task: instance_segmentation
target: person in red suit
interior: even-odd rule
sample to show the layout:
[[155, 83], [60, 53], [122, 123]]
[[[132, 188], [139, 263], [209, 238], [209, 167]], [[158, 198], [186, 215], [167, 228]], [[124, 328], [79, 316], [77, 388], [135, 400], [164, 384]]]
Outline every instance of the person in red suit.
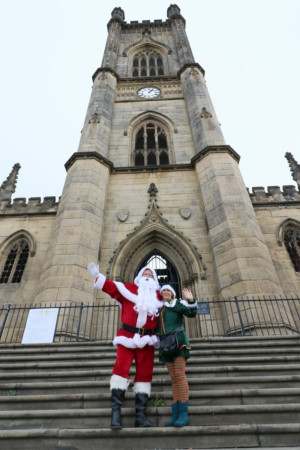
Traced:
[[91, 262], [87, 267], [94, 278], [94, 287], [110, 295], [121, 306], [121, 326], [113, 342], [117, 349], [117, 356], [110, 382], [112, 415], [111, 422], [111, 428], [122, 428], [121, 409], [130, 380], [129, 369], [135, 359], [136, 372], [134, 384], [136, 415], [135, 422], [135, 427], [147, 427], [152, 426], [145, 414], [148, 400], [150, 396], [154, 361], [154, 353], [157, 342], [155, 332], [159, 310], [163, 305], [160, 295], [156, 271], [148, 266], [142, 268], [132, 283], [113, 282], [107, 279], [104, 275], [99, 273], [99, 267]]

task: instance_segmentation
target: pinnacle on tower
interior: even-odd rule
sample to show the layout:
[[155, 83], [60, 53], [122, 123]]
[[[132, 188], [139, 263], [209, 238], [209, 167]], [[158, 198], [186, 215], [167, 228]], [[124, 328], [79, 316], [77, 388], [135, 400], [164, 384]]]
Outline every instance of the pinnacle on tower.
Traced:
[[112, 12], [111, 14], [112, 20], [117, 20], [121, 21], [121, 22], [125, 20], [125, 14], [122, 8], [119, 7], [115, 7]]
[[14, 165], [12, 170], [7, 178], [2, 184], [0, 188], [0, 200], [7, 199], [11, 199], [12, 194], [14, 193], [16, 189], [16, 185], [19, 171], [21, 167], [22, 166], [18, 163], [14, 164]]
[[176, 18], [177, 17], [181, 16], [180, 13], [180, 8], [175, 4], [171, 4], [167, 10], [167, 15], [168, 19]]
[[300, 166], [295, 159], [292, 154], [293, 153], [287, 152], [285, 155], [285, 156], [288, 161], [292, 175], [293, 180], [298, 184], [298, 188], [300, 189]]

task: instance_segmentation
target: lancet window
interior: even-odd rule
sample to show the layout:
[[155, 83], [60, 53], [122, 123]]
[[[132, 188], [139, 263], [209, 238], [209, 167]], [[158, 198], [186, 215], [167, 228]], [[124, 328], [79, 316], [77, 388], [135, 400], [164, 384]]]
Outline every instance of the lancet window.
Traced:
[[134, 56], [133, 60], [132, 77], [149, 77], [160, 76], [164, 75], [164, 71], [163, 62], [162, 56], [158, 53], [152, 50], [143, 50]]
[[0, 276], [0, 284], [9, 283], [20, 283], [26, 264], [29, 254], [29, 245], [25, 239], [20, 239], [15, 242], [9, 250], [4, 259], [2, 268]]
[[293, 264], [296, 272], [300, 272], [300, 228], [299, 228], [292, 226], [287, 226], [284, 232], [284, 243]]
[[134, 158], [134, 162], [135, 166], [151, 166], [165, 165], [169, 164], [169, 156], [167, 136], [165, 131], [159, 124], [152, 122], [146, 122], [138, 130], [135, 137]]
[[159, 251], [155, 249], [142, 260], [137, 268], [135, 275], [136, 276], [143, 267], [148, 266], [155, 270], [158, 278], [158, 281], [161, 287], [166, 284], [171, 285], [179, 298], [181, 295], [181, 287], [180, 278], [177, 270], [173, 262]]

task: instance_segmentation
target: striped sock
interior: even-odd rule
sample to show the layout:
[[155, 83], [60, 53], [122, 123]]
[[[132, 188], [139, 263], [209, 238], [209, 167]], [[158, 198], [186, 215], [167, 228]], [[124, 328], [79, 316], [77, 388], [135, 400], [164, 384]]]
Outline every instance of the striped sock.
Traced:
[[183, 356], [179, 356], [172, 362], [166, 363], [167, 368], [171, 379], [172, 385], [172, 391], [174, 403], [175, 402], [179, 401], [183, 403], [188, 401], [189, 397], [189, 388], [188, 383], [185, 372], [186, 362], [185, 358]]

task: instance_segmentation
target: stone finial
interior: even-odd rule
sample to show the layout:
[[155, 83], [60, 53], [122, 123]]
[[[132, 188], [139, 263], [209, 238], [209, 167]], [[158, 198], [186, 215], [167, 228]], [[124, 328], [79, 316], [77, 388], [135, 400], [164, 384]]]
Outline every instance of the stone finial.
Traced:
[[285, 156], [288, 161], [292, 175], [293, 180], [298, 184], [298, 188], [300, 189], [300, 166], [297, 162], [293, 156], [290, 152], [286, 152]]
[[145, 28], [142, 33], [143, 36], [146, 37], [150, 36], [151, 34], [151, 30], [147, 28]]
[[158, 190], [155, 184], [156, 183], [151, 183], [147, 192], [149, 193], [150, 197], [150, 199], [153, 198], [155, 199], [156, 197], [156, 193], [157, 195]]
[[208, 111], [207, 110], [205, 107], [203, 107], [200, 115], [200, 118], [206, 118], [204, 119], [212, 118], [212, 114]]
[[20, 163], [16, 163], [13, 167], [12, 171], [11, 172], [7, 178], [2, 184], [0, 188], [0, 199], [11, 199], [12, 194], [14, 193], [16, 189], [16, 185], [19, 171], [21, 167]]
[[115, 7], [112, 12], [111, 14], [112, 20], [118, 20], [122, 22], [125, 20], [125, 14], [122, 8], [118, 7]]
[[167, 11], [167, 15], [168, 19], [176, 18], [181, 16], [180, 13], [180, 9], [176, 4], [172, 4], [168, 7]]

